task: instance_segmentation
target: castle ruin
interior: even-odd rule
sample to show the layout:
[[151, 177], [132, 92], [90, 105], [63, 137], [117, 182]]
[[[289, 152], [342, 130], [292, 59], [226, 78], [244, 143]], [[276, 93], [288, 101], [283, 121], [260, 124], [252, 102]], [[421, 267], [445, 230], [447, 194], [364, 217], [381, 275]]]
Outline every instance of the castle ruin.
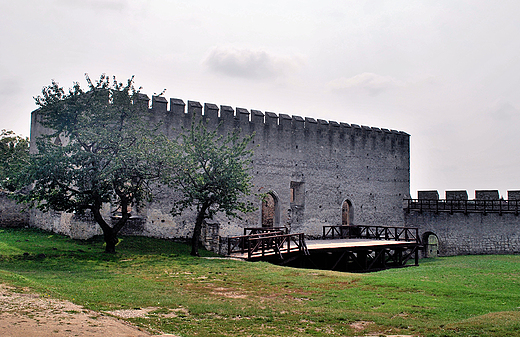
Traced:
[[[212, 104], [170, 99], [154, 96], [150, 107], [148, 95], [141, 95], [143, 112], [152, 123], [161, 122], [161, 132], [171, 139], [175, 138], [183, 128], [189, 128], [194, 117], [203, 119], [209, 129], [221, 124], [220, 132], [225, 133], [237, 128], [244, 134], [256, 133], [251, 145], [254, 151], [251, 169], [254, 195], [248, 197], [258, 206], [255, 212], [244, 215], [242, 219], [228, 219], [220, 214], [204, 225], [202, 238], [208, 248], [217, 249], [220, 238], [242, 234], [245, 227], [286, 227], [291, 233], [302, 232], [309, 238], [321, 237], [323, 226], [346, 225], [417, 227], [424, 248], [423, 256], [442, 256], [472, 254], [503, 254], [520, 253], [520, 191], [508, 191], [507, 200], [500, 196], [498, 190], [476, 190], [474, 199], [468, 199], [468, 191], [446, 191], [445, 199], [440, 199], [438, 191], [419, 191], [417, 199], [410, 199], [410, 136], [405, 132], [285, 114], [279, 114]], [[132, 211], [133, 215], [120, 234], [177, 239], [189, 238], [192, 233], [195, 214], [187, 212], [174, 218], [170, 212], [174, 191], [164, 188], [158, 191], [155, 200], [142, 209]], [[36, 210], [22, 212], [23, 206], [15, 204], [5, 193], [1, 194], [0, 225], [4, 227], [29, 226], [64, 234], [77, 239], [86, 239], [102, 232], [90, 217], [62, 212], [43, 213]], [[32, 112], [31, 129], [31, 149], [35, 148], [35, 138], [50, 131], [41, 126], [37, 110]], [[107, 215], [112, 211], [108, 207], [104, 210]], [[266, 196], [262, 201], [258, 194]]]
[[[206, 226], [205, 235], [209, 238], [216, 235], [227, 236], [242, 234], [244, 227], [286, 227], [292, 232], [303, 232], [309, 237], [320, 237], [324, 225], [354, 224], [400, 226], [404, 223], [403, 199], [410, 198], [410, 136], [405, 132], [284, 114], [239, 108], [234, 109], [229, 106], [187, 101], [173, 98], [168, 101], [163, 97], [153, 95], [151, 107], [147, 95], [141, 95], [143, 111], [153, 123], [161, 122], [161, 132], [173, 140], [184, 128], [189, 128], [192, 118], [201, 117], [209, 128], [215, 128], [221, 123], [220, 132], [227, 132], [238, 128], [242, 134], [256, 134], [251, 144], [254, 152], [251, 168], [253, 193], [268, 195], [263, 201], [257, 196], [249, 196], [258, 209], [254, 212], [243, 215], [242, 220], [216, 216], [214, 224]], [[194, 220], [194, 212], [174, 217], [170, 214], [173, 192], [163, 188], [152, 203], [134, 213], [133, 217], [122, 233], [167, 238], [185, 238], [191, 236]], [[45, 214], [32, 209], [29, 222], [31, 226], [65, 234], [75, 238], [87, 238], [101, 233], [98, 227], [89, 219], [70, 214], [54, 212]], [[38, 110], [32, 112], [31, 131], [31, 146], [35, 139], [46, 131], [38, 121]]]

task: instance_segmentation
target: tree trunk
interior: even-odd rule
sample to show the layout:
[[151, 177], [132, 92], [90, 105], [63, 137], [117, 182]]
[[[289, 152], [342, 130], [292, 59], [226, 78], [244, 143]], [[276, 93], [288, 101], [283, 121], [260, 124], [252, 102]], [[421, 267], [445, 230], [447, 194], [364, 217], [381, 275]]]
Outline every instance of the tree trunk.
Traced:
[[103, 230], [105, 244], [105, 253], [108, 253], [113, 254], [116, 252], [115, 249], [116, 246], [119, 241], [117, 237], [117, 235], [111, 228], [108, 230]]
[[204, 221], [206, 214], [205, 214], [208, 207], [210, 207], [204, 204], [201, 208], [197, 215], [194, 231], [192, 239], [192, 250], [190, 254], [190, 255], [195, 256], [200, 256], [198, 250], [201, 231], [203, 221]]
[[95, 207], [91, 209], [93, 213], [94, 218], [101, 228], [102, 229], [105, 243], [105, 253], [114, 254], [116, 245], [119, 241], [117, 237], [118, 232], [124, 225], [129, 217], [129, 214], [123, 214], [123, 217], [112, 227], [104, 220], [100, 212], [100, 207]]

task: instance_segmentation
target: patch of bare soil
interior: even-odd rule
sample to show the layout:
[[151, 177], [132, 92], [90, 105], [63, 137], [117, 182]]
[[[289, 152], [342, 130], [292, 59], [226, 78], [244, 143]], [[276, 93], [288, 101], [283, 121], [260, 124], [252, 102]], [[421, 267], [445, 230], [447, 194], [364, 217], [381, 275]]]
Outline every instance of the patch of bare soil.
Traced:
[[[359, 332], [365, 329], [374, 324], [374, 322], [368, 321], [358, 321], [350, 324], [350, 327], [354, 329], [355, 331]], [[380, 336], [389, 337], [417, 337], [413, 335], [389, 335], [382, 333], [370, 333], [362, 336], [355, 336], [358, 337], [382, 337]]]
[[91, 311], [67, 301], [63, 301], [47, 298], [27, 291], [19, 292], [14, 288], [0, 284], [0, 336], [7, 337], [23, 337], [34, 336], [45, 337], [49, 336], [56, 337], [83, 336], [98, 337], [145, 337], [152, 335], [114, 317], [107, 316], [97, 312]]
[[[154, 312], [160, 308], [156, 307], [146, 307], [148, 308], [131, 309], [108, 311], [106, 313], [123, 319], [130, 318], [145, 318], [152, 314], [158, 317], [163, 318], [172, 318], [177, 317], [180, 315], [185, 317], [189, 314], [188, 310], [184, 308], [168, 309], [168, 313], [162, 313], [158, 314]], [[170, 335], [162, 335], [165, 336], [172, 336]]]
[[358, 331], [363, 330], [369, 326], [370, 325], [374, 324], [374, 322], [364, 321], [358, 321], [350, 324], [350, 325], [354, 330]]

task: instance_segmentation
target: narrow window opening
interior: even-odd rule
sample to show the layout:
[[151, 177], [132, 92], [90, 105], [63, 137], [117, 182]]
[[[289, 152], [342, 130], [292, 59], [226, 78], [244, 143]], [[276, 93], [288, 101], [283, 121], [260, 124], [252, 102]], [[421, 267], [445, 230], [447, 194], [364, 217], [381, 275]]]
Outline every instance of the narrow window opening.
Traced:
[[305, 195], [304, 182], [297, 182], [291, 181], [290, 186], [290, 202], [295, 205], [299, 206], [303, 206], [305, 202]]

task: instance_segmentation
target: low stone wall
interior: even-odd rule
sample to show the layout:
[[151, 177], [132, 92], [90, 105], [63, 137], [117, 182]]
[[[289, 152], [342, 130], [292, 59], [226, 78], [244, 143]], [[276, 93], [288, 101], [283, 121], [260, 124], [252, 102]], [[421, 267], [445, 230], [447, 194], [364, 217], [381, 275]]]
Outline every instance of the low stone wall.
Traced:
[[[45, 213], [37, 210], [31, 210], [25, 214], [27, 218], [26, 226], [28, 226], [30, 216], [32, 227], [68, 236], [74, 239], [81, 239], [85, 240], [97, 235], [102, 235], [102, 230], [89, 213], [80, 215], [62, 212], [49, 212]], [[137, 216], [131, 217], [119, 233], [119, 235], [129, 235], [153, 237], [167, 239], [184, 239], [189, 240], [193, 232], [194, 221], [190, 221], [189, 215], [181, 218], [181, 226], [165, 221], [154, 221], [149, 212], [145, 212], [143, 216]], [[201, 234], [201, 241], [205, 249], [218, 253], [221, 251], [220, 232], [220, 223], [216, 221], [208, 221], [204, 222]], [[108, 207], [102, 211], [106, 218], [111, 218], [112, 224], [119, 220], [117, 217], [111, 217]], [[183, 229], [182, 233], [178, 232], [179, 228]]]
[[101, 235], [102, 233], [101, 229], [93, 220], [89, 214], [79, 215], [70, 213], [49, 211], [45, 213], [38, 210], [32, 209], [30, 212], [30, 227], [37, 228], [48, 231], [68, 236], [74, 239], [81, 239], [85, 240], [97, 235]]
[[14, 200], [10, 199], [10, 193], [8, 192], [0, 191], [0, 227], [7, 227], [14, 228], [19, 227], [21, 228], [29, 226], [29, 212], [25, 210], [24, 205], [18, 204]]

